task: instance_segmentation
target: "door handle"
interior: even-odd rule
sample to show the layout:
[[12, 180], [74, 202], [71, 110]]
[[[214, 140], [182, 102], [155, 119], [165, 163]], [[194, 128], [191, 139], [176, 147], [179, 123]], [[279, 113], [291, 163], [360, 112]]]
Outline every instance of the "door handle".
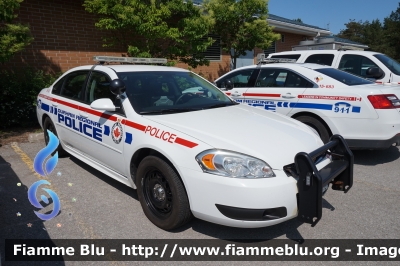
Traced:
[[57, 107], [59, 105], [57, 104], [52, 103], [53, 108], [54, 107]]
[[287, 95], [282, 95], [282, 98], [290, 99], [295, 98], [297, 97], [295, 95], [291, 95], [290, 93], [285, 94]]
[[241, 96], [242, 94], [235, 92], [237, 93], [232, 93], [231, 96]]

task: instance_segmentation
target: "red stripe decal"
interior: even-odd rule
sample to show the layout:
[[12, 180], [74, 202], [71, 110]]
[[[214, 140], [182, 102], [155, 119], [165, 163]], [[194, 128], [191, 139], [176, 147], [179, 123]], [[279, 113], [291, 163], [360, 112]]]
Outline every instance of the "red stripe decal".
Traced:
[[225, 92], [225, 94], [229, 96], [230, 95], [232, 94], [229, 92]]
[[59, 103], [72, 108], [79, 110], [79, 106], [65, 101], [54, 98], [53, 97], [53, 101], [57, 103]]
[[[88, 108], [76, 105], [59, 99], [54, 98], [41, 94], [38, 96], [69, 107], [75, 109], [86, 112], [93, 115], [109, 120], [116, 121], [117, 117], [107, 114]], [[146, 126], [137, 123], [124, 119], [121, 122], [127, 126], [128, 126], [141, 131], [145, 131], [146, 127]], [[199, 145], [198, 144], [178, 137], [175, 139], [175, 143], [191, 148], [192, 148]]]
[[279, 97], [277, 98], [281, 97], [281, 94], [270, 94], [254, 93], [243, 93], [243, 96], [247, 96], [262, 97]]
[[43, 94], [39, 94], [39, 97], [41, 97], [51, 101], [54, 99], [48, 96]]
[[126, 120], [125, 125], [139, 130], [141, 131], [145, 131], [146, 127], [146, 126], [139, 124], [135, 123], [131, 121]]
[[190, 141], [177, 137], [175, 140], [175, 143], [191, 148], [192, 148], [198, 145], [197, 143], [194, 143]]

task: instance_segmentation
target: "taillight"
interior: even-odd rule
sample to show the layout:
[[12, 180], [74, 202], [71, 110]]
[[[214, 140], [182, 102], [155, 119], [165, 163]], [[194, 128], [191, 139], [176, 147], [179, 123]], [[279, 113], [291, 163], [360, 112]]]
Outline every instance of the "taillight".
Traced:
[[400, 108], [400, 100], [393, 94], [385, 94], [383, 95], [371, 95], [367, 96], [367, 97], [375, 109], [389, 109]]

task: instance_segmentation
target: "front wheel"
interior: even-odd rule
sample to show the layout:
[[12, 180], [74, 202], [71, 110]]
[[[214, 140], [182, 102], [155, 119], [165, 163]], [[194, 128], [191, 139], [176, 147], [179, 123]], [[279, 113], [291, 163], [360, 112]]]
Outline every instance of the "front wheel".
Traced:
[[300, 117], [296, 117], [295, 119], [311, 127], [316, 130], [324, 144], [328, 143], [329, 141], [330, 135], [328, 130], [322, 122], [317, 119], [313, 117], [307, 116], [298, 116]]
[[185, 224], [192, 218], [188, 198], [184, 187], [178, 175], [172, 167], [163, 160], [155, 156], [148, 156], [141, 161], [136, 176], [136, 181], [138, 197], [144, 212], [148, 219], [154, 224], [164, 230], [171, 230], [179, 227]]

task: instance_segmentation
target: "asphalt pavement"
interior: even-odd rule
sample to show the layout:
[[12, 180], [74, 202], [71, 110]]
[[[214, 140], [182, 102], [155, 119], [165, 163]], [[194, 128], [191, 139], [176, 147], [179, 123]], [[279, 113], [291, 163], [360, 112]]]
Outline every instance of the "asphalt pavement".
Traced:
[[[34, 209], [27, 196], [27, 191], [34, 182], [44, 178], [34, 173], [32, 163], [36, 155], [44, 146], [43, 141], [31, 143], [15, 143], [0, 147], [0, 245], [1, 263], [4, 263], [4, 239], [161, 239], [245, 239], [256, 241], [267, 239], [400, 239], [400, 151], [398, 147], [392, 147], [386, 150], [372, 151], [355, 151], [354, 182], [352, 189], [347, 194], [329, 189], [323, 200], [323, 217], [314, 228], [295, 219], [270, 227], [254, 229], [231, 228], [195, 219], [180, 229], [170, 232], [162, 230], [152, 224], [143, 213], [137, 196], [136, 191], [108, 177], [102, 173], [72, 157], [60, 158], [55, 169], [46, 179], [52, 184], [48, 187], [58, 195], [61, 205], [61, 212], [53, 219], [46, 221], [39, 219], [34, 213]], [[80, 262], [67, 261], [63, 262], [50, 262], [38, 265], [153, 265], [157, 262]], [[213, 265], [243, 265], [243, 262], [207, 262]], [[51, 212], [51, 201], [49, 205], [41, 213]], [[178, 263], [180, 264], [205, 265], [199, 262]], [[25, 265], [21, 262], [9, 265]], [[309, 265], [309, 261], [297, 264]]]

